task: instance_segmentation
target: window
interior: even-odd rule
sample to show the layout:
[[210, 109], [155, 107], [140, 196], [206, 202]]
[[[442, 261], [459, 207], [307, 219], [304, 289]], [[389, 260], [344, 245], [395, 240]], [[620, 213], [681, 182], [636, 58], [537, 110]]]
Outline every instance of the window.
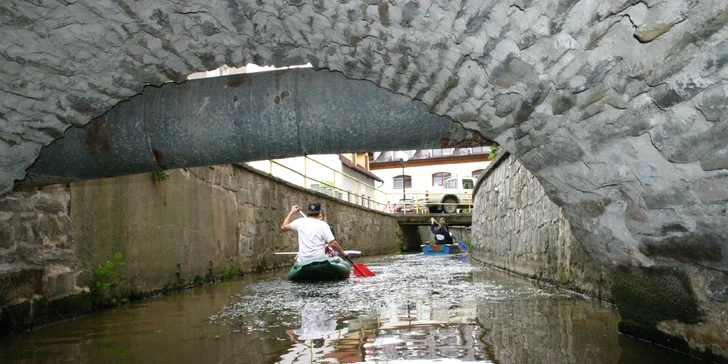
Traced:
[[451, 176], [451, 174], [447, 172], [437, 172], [432, 175], [432, 186], [443, 186], [444, 181], [446, 178]]
[[470, 149], [473, 154], [478, 153], [482, 153], [486, 151], [484, 147], [474, 147]]
[[407, 188], [411, 188], [412, 186], [411, 176], [403, 175], [405, 176], [399, 175], [401, 176], [395, 176], [393, 179], [394, 188], [397, 189], [402, 189], [403, 183], [404, 180], [404, 187]]
[[464, 189], [473, 189], [474, 185], [472, 180], [468, 179], [464, 179], [462, 182], [463, 186], [461, 187]]
[[477, 179], [483, 174], [484, 170], [485, 169], [480, 169], [472, 171], [472, 178], [473, 176], [476, 180]]

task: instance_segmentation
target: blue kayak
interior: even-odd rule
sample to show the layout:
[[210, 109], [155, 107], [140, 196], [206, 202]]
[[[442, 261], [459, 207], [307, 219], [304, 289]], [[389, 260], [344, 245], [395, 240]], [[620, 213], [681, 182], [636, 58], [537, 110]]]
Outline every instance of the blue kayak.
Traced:
[[288, 279], [292, 281], [323, 281], [340, 280], [348, 278], [350, 274], [351, 266], [348, 262], [340, 258], [323, 256], [302, 261], [295, 263], [288, 273]]
[[456, 254], [462, 251], [460, 245], [450, 244], [433, 244], [429, 245], [421, 245], [424, 255], [439, 255]]

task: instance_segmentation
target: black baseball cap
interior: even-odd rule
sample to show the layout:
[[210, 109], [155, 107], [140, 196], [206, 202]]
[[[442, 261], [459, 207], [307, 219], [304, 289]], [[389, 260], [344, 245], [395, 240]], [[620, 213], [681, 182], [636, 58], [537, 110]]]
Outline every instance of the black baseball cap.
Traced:
[[307, 214], [310, 215], [318, 215], [321, 211], [321, 205], [320, 201], [316, 200], [314, 201], [310, 201], [307, 205]]

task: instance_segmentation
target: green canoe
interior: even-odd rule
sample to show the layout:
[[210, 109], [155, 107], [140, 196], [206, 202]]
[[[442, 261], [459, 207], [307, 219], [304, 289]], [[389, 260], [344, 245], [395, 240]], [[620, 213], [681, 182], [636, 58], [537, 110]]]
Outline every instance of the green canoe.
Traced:
[[310, 259], [295, 263], [288, 273], [288, 279], [292, 281], [318, 281], [341, 280], [349, 277], [351, 265], [342, 259], [335, 257], [329, 257], [325, 256]]

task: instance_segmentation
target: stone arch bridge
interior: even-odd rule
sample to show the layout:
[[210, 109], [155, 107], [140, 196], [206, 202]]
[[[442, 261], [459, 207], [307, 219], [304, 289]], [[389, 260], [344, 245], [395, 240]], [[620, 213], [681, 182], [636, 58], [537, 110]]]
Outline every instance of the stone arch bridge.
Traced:
[[[645, 325], [708, 356], [728, 358], [728, 322], [725, 317], [728, 283], [728, 124], [727, 120], [728, 0], [599, 1], [589, 0], [528, 1], [361, 0], [267, 1], [239, 0], [184, 1], [66, 0], [10, 1], [0, 4], [0, 193], [11, 191], [15, 180], [23, 180], [44, 146], [62, 137], [69, 127], [86, 125], [143, 90], [143, 86], [183, 81], [191, 72], [251, 63], [284, 66], [310, 62], [314, 68], [336, 71], [348, 79], [368, 81], [394, 94], [420, 101], [430, 113], [445, 117], [504, 147], [538, 178], [551, 200], [560, 206], [589, 255], [606, 272], [617, 272], [625, 280], [658, 274], [664, 284], [681, 285], [690, 304]], [[184, 164], [188, 159], [157, 159], [153, 168]], [[339, 152], [344, 146], [331, 143], [317, 147], [316, 152]], [[191, 162], [207, 153], [201, 145], [188, 156]], [[397, 126], [398, 120], [381, 120], [370, 131], [389, 123]], [[275, 156], [279, 147], [272, 143], [268, 156]], [[67, 166], [74, 166], [74, 154], [68, 154]], [[160, 124], [159, 128], [174, 129], [174, 124]], [[103, 153], [106, 145], [90, 145]], [[369, 149], [379, 149], [385, 145], [372, 143]]]

